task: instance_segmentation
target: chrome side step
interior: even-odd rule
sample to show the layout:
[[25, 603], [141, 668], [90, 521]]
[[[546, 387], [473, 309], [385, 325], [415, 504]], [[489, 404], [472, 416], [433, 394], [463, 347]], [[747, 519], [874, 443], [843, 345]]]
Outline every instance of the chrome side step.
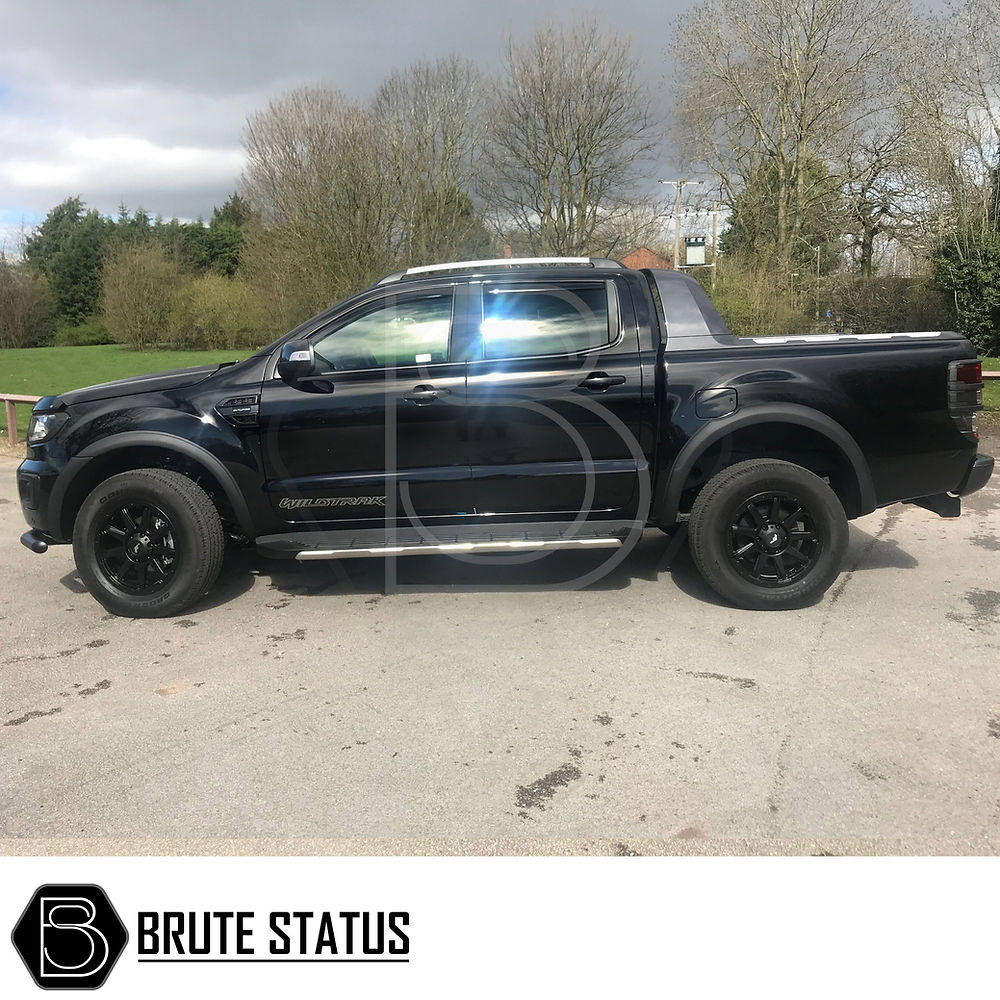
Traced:
[[524, 540], [430, 543], [362, 548], [358, 547], [301, 551], [294, 558], [299, 561], [380, 557], [397, 557], [418, 555], [502, 552], [578, 549], [606, 549], [619, 548], [622, 544], [622, 539], [616, 536], [600, 537]]
[[256, 538], [256, 548], [262, 556], [303, 561], [341, 559], [484, 553], [510, 553], [548, 550], [615, 549], [621, 547], [625, 540], [644, 528], [644, 523], [632, 520], [577, 521], [565, 521], [473, 524], [404, 525], [372, 529], [334, 529], [294, 530]]

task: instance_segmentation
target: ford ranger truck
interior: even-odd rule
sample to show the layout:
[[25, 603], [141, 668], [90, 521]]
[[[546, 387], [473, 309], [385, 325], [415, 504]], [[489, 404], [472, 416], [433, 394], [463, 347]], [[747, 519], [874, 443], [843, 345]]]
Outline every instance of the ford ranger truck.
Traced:
[[394, 273], [305, 323], [246, 360], [121, 380], [43, 398], [34, 406], [25, 459], [17, 471], [20, 501], [30, 529], [20, 539], [33, 553], [71, 542], [80, 578], [107, 611], [136, 618], [180, 614], [205, 594], [219, 573], [226, 544], [254, 545], [262, 555], [304, 561], [450, 554], [489, 562], [539, 559], [549, 551], [597, 549], [595, 569], [575, 582], [582, 586], [624, 558], [645, 529], [686, 530], [694, 561], [707, 582], [727, 601], [751, 610], [796, 608], [817, 601], [840, 573], [851, 520], [901, 500], [955, 518], [963, 497], [985, 486], [994, 460], [978, 451], [977, 412], [982, 406], [981, 366], [971, 343], [953, 332], [742, 338], [732, 335], [696, 281], [678, 272], [628, 269], [616, 261], [585, 258], [533, 258], [442, 264]]

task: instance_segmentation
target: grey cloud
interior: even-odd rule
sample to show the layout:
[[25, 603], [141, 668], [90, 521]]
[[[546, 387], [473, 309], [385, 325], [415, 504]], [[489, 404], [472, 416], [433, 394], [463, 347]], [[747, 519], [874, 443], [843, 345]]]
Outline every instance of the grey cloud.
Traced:
[[[609, 0], [583, 4], [516, 0], [490, 5], [460, 0], [426, 4], [407, 2], [319, 2], [315, 0], [251, 0], [239, 3], [214, 3], [203, 0], [59, 0], [29, 3], [0, 0], [0, 88], [0, 162], [0, 211], [44, 211], [68, 195], [77, 194], [102, 211], [112, 212], [120, 200], [169, 216], [194, 217], [207, 214], [235, 187], [238, 171], [233, 159], [247, 115], [290, 86], [323, 80], [358, 98], [367, 98], [387, 74], [413, 62], [459, 52], [489, 71], [497, 68], [505, 36], [528, 33], [542, 19], [566, 20], [594, 12], [619, 30], [632, 33], [645, 78], [657, 88], [667, 70], [663, 58], [671, 18], [695, 0], [638, 0], [627, 7]], [[153, 144], [145, 154], [101, 168], [100, 152], [114, 153], [123, 139]], [[182, 165], [165, 184], [163, 173], [176, 163]]]

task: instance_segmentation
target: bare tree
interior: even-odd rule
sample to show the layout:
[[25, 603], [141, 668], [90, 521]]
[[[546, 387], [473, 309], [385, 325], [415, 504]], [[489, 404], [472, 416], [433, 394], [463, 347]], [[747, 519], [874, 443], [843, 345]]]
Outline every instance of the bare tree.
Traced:
[[929, 208], [925, 225], [926, 244], [936, 282], [947, 291], [954, 308], [956, 329], [968, 336], [982, 353], [994, 353], [1000, 344], [1000, 296], [996, 276], [1000, 263], [1000, 27], [995, 0], [955, 0], [934, 21], [937, 38], [937, 56], [919, 92], [922, 119], [914, 133], [915, 160], [924, 171]]
[[919, 116], [914, 124], [912, 143], [915, 160], [922, 165], [935, 210], [933, 216], [939, 239], [948, 230], [974, 231], [993, 225], [990, 217], [996, 215], [1000, 157], [1000, 25], [994, 0], [956, 0], [932, 23], [937, 42], [935, 61], [921, 77], [917, 100]]
[[862, 277], [872, 277], [881, 252], [890, 239], [902, 235], [903, 202], [906, 198], [906, 186], [898, 155], [902, 147], [904, 135], [903, 126], [897, 122], [893, 127], [858, 143], [857, 147], [849, 151], [846, 161], [845, 194], [845, 226], [848, 251]]
[[[811, 207], [826, 201], [852, 179], [852, 169], [861, 163], [869, 170], [871, 160], [857, 151], [884, 131], [886, 117], [894, 115], [900, 97], [891, 72], [900, 37], [908, 37], [910, 13], [905, 0], [868, 0], [863, 5], [847, 0], [706, 0], [678, 19], [671, 53], [678, 97], [676, 107], [676, 129], [690, 160], [711, 170], [721, 183], [729, 204], [734, 207], [738, 194], [764, 177], [773, 179], [775, 202], [774, 238], [780, 260], [791, 261], [798, 241], [814, 237], [803, 229]], [[862, 170], [861, 202], [873, 189], [870, 175], [866, 187]], [[891, 145], [871, 150], [879, 158], [886, 156]], [[858, 212], [871, 222], [871, 213], [859, 203]]]
[[241, 193], [259, 215], [261, 224], [248, 232], [244, 257], [247, 271], [283, 320], [301, 319], [365, 285], [393, 264], [393, 206], [387, 174], [384, 136], [370, 112], [326, 87], [311, 87], [290, 92], [250, 118], [243, 138], [248, 160], [241, 182]]
[[115, 340], [139, 350], [154, 346], [165, 338], [175, 290], [180, 280], [178, 265], [166, 257], [162, 248], [157, 243], [125, 243], [112, 248], [103, 266], [101, 295], [105, 322]]
[[614, 219], [635, 192], [637, 163], [656, 145], [649, 93], [638, 79], [629, 40], [608, 30], [593, 20], [566, 29], [544, 26], [524, 43], [508, 42], [505, 75], [498, 83], [489, 116], [487, 195], [498, 232], [517, 234], [526, 249], [536, 253], [574, 255], [590, 252], [601, 227]]
[[489, 239], [474, 203], [474, 190], [485, 129], [483, 80], [475, 66], [454, 56], [430, 64], [421, 62], [388, 77], [377, 91], [371, 110], [383, 137], [394, 206], [399, 257], [410, 265], [482, 254], [488, 250]]
[[600, 218], [591, 239], [591, 250], [602, 256], [621, 258], [636, 248], [645, 246], [668, 257], [672, 251], [668, 247], [669, 242], [667, 232], [670, 227], [673, 205], [651, 196], [631, 199], [616, 198], [613, 212], [600, 213]]
[[54, 303], [45, 278], [30, 273], [23, 266], [9, 259], [0, 250], [0, 347], [5, 348], [34, 346], [44, 342], [54, 327]]

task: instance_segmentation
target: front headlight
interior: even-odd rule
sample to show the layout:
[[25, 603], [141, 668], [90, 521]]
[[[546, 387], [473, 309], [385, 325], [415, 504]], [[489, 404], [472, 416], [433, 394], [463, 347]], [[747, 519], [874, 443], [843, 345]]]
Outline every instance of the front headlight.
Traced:
[[27, 434], [27, 444], [36, 445], [54, 436], [70, 417], [65, 413], [45, 413], [43, 414], [33, 414], [30, 421]]

